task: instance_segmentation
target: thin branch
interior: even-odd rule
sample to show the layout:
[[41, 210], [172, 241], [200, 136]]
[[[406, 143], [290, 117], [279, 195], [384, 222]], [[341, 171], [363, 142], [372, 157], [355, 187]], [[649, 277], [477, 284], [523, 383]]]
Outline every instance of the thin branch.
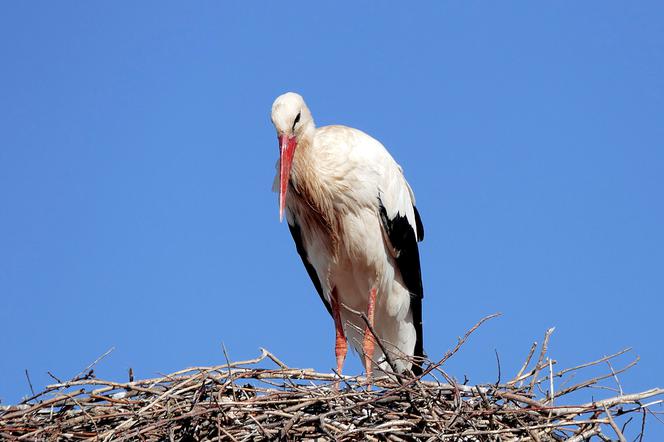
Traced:
[[30, 378], [29, 373], [27, 369], [25, 369], [25, 374], [27, 381], [29, 385], [30, 390], [33, 397], [35, 396], [35, 392]]
[[78, 380], [83, 376], [99, 362], [114, 351], [116, 347], [111, 347], [105, 352], [97, 358], [91, 363], [82, 370], [82, 371], [72, 378], [72, 380]]
[[537, 375], [540, 369], [541, 364], [548, 349], [548, 342], [552, 333], [555, 329], [555, 326], [547, 330], [545, 334], [541, 349], [539, 358], [534, 370], [531, 381], [530, 386], [531, 391], [534, 386], [537, 379]]
[[517, 381], [522, 375], [525, 370], [528, 366], [532, 357], [537, 346], [537, 342], [535, 341], [532, 345], [530, 349], [527, 357], [524, 363], [514, 379], [508, 382], [508, 385], [512, 385], [516, 383]]
[[605, 413], [609, 419], [609, 423], [618, 437], [620, 442], [627, 442], [626, 438], [625, 437], [620, 429], [615, 422], [611, 414], [611, 412], [605, 404], [604, 407]]

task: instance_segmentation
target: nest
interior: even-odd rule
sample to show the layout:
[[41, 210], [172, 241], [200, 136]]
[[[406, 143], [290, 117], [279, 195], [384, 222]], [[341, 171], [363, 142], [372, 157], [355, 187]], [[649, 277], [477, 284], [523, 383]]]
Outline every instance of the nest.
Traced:
[[[0, 439], [12, 441], [77, 440], [103, 441], [118, 440], [166, 441], [351, 440], [427, 441], [432, 440], [465, 441], [579, 441], [592, 439], [627, 441], [625, 433], [643, 437], [647, 414], [658, 416], [650, 407], [663, 401], [664, 390], [656, 388], [636, 394], [624, 394], [617, 376], [635, 364], [636, 360], [615, 371], [610, 362], [624, 354], [628, 349], [576, 367], [553, 371], [555, 362], [546, 356], [551, 329], [547, 331], [541, 346], [533, 345], [520, 371], [508, 382], [474, 386], [458, 383], [443, 370], [444, 363], [459, 350], [467, 339], [489, 316], [470, 329], [440, 361], [425, 363], [424, 377], [416, 377], [410, 373], [379, 378], [370, 383], [364, 377], [351, 377], [288, 367], [264, 348], [259, 358], [211, 367], [193, 367], [158, 378], [115, 382], [96, 379], [92, 368], [100, 358], [71, 380], [51, 385], [19, 404], [0, 408]], [[607, 366], [607, 373], [557, 390], [553, 387], [590, 367]], [[601, 387], [607, 398], [574, 405], [566, 403], [570, 393]], [[602, 385], [609, 380], [614, 386]]]

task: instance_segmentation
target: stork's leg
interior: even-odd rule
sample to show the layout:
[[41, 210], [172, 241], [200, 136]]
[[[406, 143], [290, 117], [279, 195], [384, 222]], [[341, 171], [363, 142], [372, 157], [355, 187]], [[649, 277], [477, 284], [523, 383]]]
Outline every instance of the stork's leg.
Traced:
[[336, 288], [334, 288], [331, 295], [333, 317], [335, 325], [336, 334], [335, 347], [335, 351], [337, 366], [337, 371], [339, 375], [341, 375], [347, 352], [347, 343], [342, 324], [340, 312], [340, 305]]
[[[369, 327], [366, 327], [364, 335], [363, 345], [363, 349], [365, 361], [365, 367], [367, 378], [367, 382], [371, 382], [373, 358], [375, 346], [375, 342], [374, 337]], [[375, 305], [377, 293], [377, 288], [372, 288], [369, 294], [367, 310], [367, 317], [370, 325], [374, 329], [374, 319]]]

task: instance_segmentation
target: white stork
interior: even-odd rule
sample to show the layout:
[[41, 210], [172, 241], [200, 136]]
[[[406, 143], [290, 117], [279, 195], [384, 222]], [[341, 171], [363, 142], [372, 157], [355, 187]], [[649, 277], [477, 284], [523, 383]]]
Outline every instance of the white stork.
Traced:
[[338, 371], [340, 375], [347, 352], [347, 338], [358, 353], [364, 354], [363, 363], [369, 379], [374, 368], [390, 371], [386, 359], [363, 320], [355, 311], [365, 312], [370, 324], [389, 352], [398, 372], [412, 369], [415, 374], [421, 373], [420, 362], [423, 356], [421, 301], [423, 296], [418, 246], [417, 242], [423, 240], [423, 227], [415, 203], [414, 195], [399, 166], [380, 142], [359, 130], [339, 125], [316, 128], [311, 113], [300, 95], [290, 92], [277, 97], [272, 107], [271, 118], [278, 135], [280, 156], [273, 189], [279, 192], [279, 208], [282, 221], [284, 212], [298, 252], [317, 291], [335, 323], [336, 335], [335, 351]]

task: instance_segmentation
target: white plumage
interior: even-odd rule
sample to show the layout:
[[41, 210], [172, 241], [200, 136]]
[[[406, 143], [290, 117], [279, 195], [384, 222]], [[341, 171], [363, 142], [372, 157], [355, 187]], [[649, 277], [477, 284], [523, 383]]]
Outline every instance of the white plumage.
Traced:
[[[280, 214], [284, 212], [299, 253], [316, 288], [334, 319], [337, 332], [336, 348], [338, 371], [342, 368], [345, 357], [345, 337], [361, 355], [369, 377], [374, 366], [386, 372], [390, 369], [379, 346], [375, 346], [362, 318], [352, 310], [366, 313], [380, 339], [385, 344], [399, 372], [411, 368], [412, 356], [422, 357], [421, 301], [422, 289], [417, 241], [422, 239], [423, 231], [412, 190], [405, 179], [401, 168], [378, 141], [359, 130], [343, 126], [315, 127], [313, 119], [301, 95], [288, 93], [277, 98], [272, 107], [272, 120], [279, 138], [280, 152], [275, 188], [280, 194]], [[417, 363], [412, 367], [415, 372], [420, 371]], [[372, 292], [375, 300], [372, 310]]]

